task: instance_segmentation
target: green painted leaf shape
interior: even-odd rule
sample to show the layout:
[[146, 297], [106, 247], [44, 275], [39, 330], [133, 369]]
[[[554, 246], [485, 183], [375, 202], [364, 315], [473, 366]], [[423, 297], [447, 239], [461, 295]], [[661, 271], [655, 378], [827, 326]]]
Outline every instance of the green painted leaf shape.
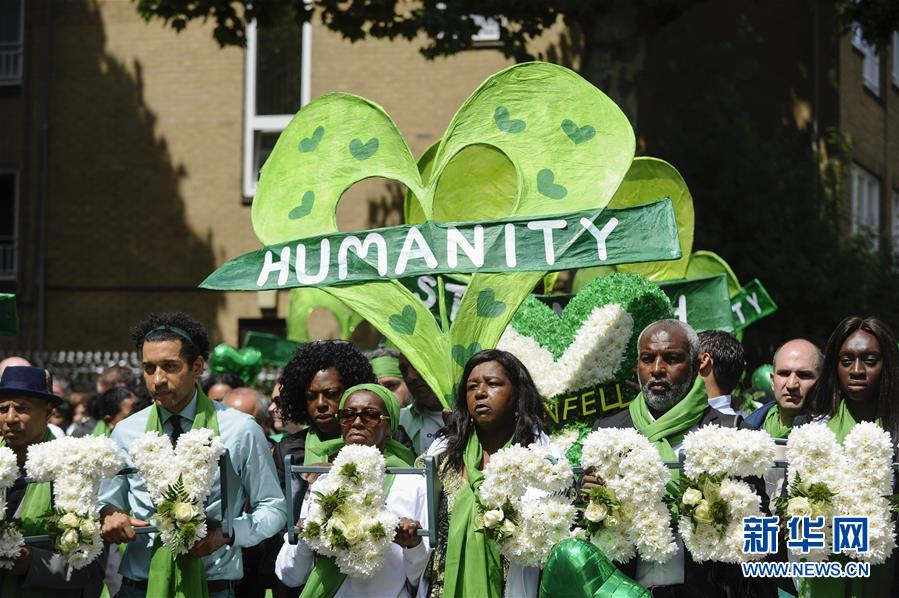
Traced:
[[[361, 97], [345, 93], [331, 93], [320, 96], [300, 110], [280, 136], [272, 152], [262, 169], [252, 208], [253, 228], [259, 240], [266, 245], [337, 231], [336, 207], [344, 191], [357, 182], [370, 177], [381, 177], [401, 182], [418, 195], [423, 194], [421, 181], [411, 152], [391, 117], [379, 106]], [[309, 213], [302, 218], [291, 220], [288, 215], [298, 206], [298, 200], [307, 190], [314, 193], [315, 201]], [[320, 126], [326, 132], [313, 152], [297, 152], [296, 147]], [[362, 160], [354, 159], [347, 150], [351, 142], [357, 139], [369, 153], [373, 146], [371, 139], [377, 139], [377, 151]]]
[[674, 208], [682, 254], [682, 258], [676, 260], [636, 264], [618, 265], [618, 271], [640, 274], [654, 281], [681, 279], [686, 278], [686, 271], [693, 245], [695, 217], [692, 197], [686, 184], [679, 172], [669, 163], [659, 159], [650, 157], [637, 157], [633, 162], [624, 179], [610, 202], [609, 207], [620, 208], [646, 204], [665, 197], [670, 197]]
[[704, 278], [721, 274], [725, 274], [727, 278], [729, 295], [732, 298], [740, 292], [742, 286], [733, 271], [724, 259], [713, 252], [705, 250], [698, 250], [691, 254], [687, 268], [685, 278], [690, 279]]
[[326, 310], [332, 314], [336, 320], [343, 340], [349, 340], [357, 326], [364, 320], [364, 319], [343, 303], [321, 289], [312, 287], [290, 289], [289, 302], [287, 321], [287, 339], [299, 342], [308, 342], [312, 339], [309, 333], [309, 321], [316, 310]]

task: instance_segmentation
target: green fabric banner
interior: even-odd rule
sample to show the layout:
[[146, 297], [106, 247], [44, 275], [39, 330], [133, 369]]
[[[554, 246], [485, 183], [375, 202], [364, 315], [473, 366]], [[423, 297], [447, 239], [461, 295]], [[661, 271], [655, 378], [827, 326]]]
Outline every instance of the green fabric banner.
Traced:
[[16, 303], [16, 296], [13, 294], [4, 294], [0, 293], [0, 336], [14, 336], [18, 334], [19, 328], [19, 324]]
[[754, 322], [771, 314], [777, 310], [777, 306], [758, 279], [754, 279], [742, 287], [738, 293], [731, 298], [731, 307], [733, 314], [733, 323], [735, 331], [744, 329]]
[[532, 216], [485, 221], [445, 224], [429, 221], [420, 225], [406, 225], [370, 230], [363, 233], [337, 233], [277, 244], [236, 258], [221, 266], [200, 285], [204, 288], [222, 290], [261, 290], [311, 286], [318, 287], [448, 273], [545, 272], [602, 264], [634, 263], [679, 258], [681, 254], [671, 200], [667, 198], [650, 204], [624, 209], [598, 209], [561, 214], [554, 218], [536, 218]]
[[670, 299], [675, 317], [693, 327], [698, 332], [706, 330], [723, 330], [731, 332], [735, 329], [731, 313], [731, 301], [728, 296], [728, 288], [727, 277], [722, 274], [705, 278], [659, 282], [660, 287]]

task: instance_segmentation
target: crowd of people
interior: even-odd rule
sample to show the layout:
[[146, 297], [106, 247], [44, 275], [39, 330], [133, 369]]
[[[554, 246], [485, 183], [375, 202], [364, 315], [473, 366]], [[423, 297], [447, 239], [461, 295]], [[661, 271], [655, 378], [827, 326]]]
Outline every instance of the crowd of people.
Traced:
[[[407, 358], [392, 349], [380, 349], [367, 355], [346, 341], [315, 341], [301, 345], [283, 370], [269, 398], [235, 375], [206, 375], [209, 341], [205, 327], [185, 314], [153, 314], [133, 329], [133, 339], [142, 361], [142, 381], [126, 368], [111, 368], [98, 377], [95, 395], [77, 395], [62, 381], [16, 357], [0, 362], [0, 443], [13, 450], [22, 468], [29, 447], [61, 435], [109, 435], [131, 466], [127, 448], [138, 435], [154, 430], [176, 439], [191, 428], [208, 427], [222, 438], [239, 484], [223, 498], [219, 484], [214, 485], [205, 507], [210, 530], [172, 571], [160, 566], [160, 541], [140, 528], [150, 525], [155, 509], [143, 479], [131, 472], [103, 482], [99, 499], [105, 554], [93, 565], [72, 573], [47, 546], [26, 546], [10, 570], [0, 570], [2, 596], [172, 596], [183, 566], [202, 569], [208, 596], [373, 596], [534, 597], [540, 595], [541, 570], [508, 562], [478, 526], [477, 492], [490, 456], [509, 444], [544, 445], [552, 452], [543, 401], [526, 367], [512, 353], [484, 349], [468, 359], [457, 386], [453, 408], [447, 411]], [[841, 442], [857, 422], [874, 421], [899, 441], [899, 409], [891, 399], [899, 389], [899, 348], [889, 326], [876, 318], [849, 317], [839, 323], [823, 349], [804, 339], [787, 340], [772, 355], [771, 402], [751, 406], [736, 392], [746, 366], [741, 343], [723, 330], [698, 333], [677, 319], [652, 323], [639, 336], [634, 361], [640, 392], [624, 411], [595, 421], [594, 429], [633, 428], [653, 443], [665, 461], [676, 461], [685, 434], [707, 425], [765, 430], [772, 438], [787, 439], [792, 429], [812, 421], [824, 421]], [[436, 521], [428, 521], [428, 495], [421, 475], [389, 476], [385, 506], [401, 520], [382, 568], [370, 578], [342, 576], [331, 559], [319, 557], [302, 538], [291, 544], [284, 530], [288, 524], [302, 528], [310, 507], [312, 474], [295, 474], [284, 465], [327, 465], [346, 444], [377, 447], [390, 466], [421, 465], [425, 457], [435, 457], [440, 485]], [[657, 596], [775, 596], [779, 592], [798, 593], [793, 580], [745, 580], [737, 566], [694, 562], [680, 543], [676, 557], [661, 565], [634, 558], [619, 569]], [[895, 593], [893, 558], [860, 579], [814, 579], [809, 583], [812, 596], [888, 596]], [[8, 518], [36, 508], [27, 484], [20, 478], [6, 495]], [[604, 483], [589, 470], [575, 484], [582, 492]], [[434, 545], [419, 529], [437, 529]], [[298, 520], [287, 522], [287, 500]]]

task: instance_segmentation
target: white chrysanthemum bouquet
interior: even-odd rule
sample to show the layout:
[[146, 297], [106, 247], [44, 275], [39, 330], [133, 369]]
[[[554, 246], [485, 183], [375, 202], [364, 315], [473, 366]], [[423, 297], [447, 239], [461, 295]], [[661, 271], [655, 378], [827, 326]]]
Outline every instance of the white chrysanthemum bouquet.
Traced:
[[512, 562], [526, 566], [540, 567], [544, 565], [555, 543], [570, 537], [576, 511], [566, 491], [572, 486], [573, 471], [565, 458], [554, 460], [547, 453], [547, 447], [535, 445], [526, 448], [516, 444], [493, 453], [483, 472], [484, 480], [478, 491], [478, 528], [497, 544], [500, 552]]
[[784, 525], [793, 517], [825, 517], [825, 549], [813, 548], [805, 554], [791, 548], [791, 552], [809, 561], [824, 561], [830, 557], [832, 544], [832, 516], [860, 516], [868, 518], [868, 552], [862, 554], [852, 550], [845, 552], [851, 558], [877, 564], [884, 563], [896, 546], [889, 496], [893, 489], [892, 446], [890, 435], [874, 423], [861, 421], [849, 432], [841, 448], [832, 432], [824, 423], [813, 423], [793, 429], [787, 444], [788, 473], [789, 487], [787, 496], [777, 500], [778, 512]]
[[360, 445], [346, 445], [338, 454], [329, 473], [316, 481], [311, 488], [313, 498], [301, 533], [302, 537], [317, 554], [333, 557], [341, 572], [351, 577], [369, 577], [381, 568], [386, 553], [395, 536], [399, 518], [384, 507], [384, 481], [386, 462], [378, 448]]
[[669, 513], [663, 501], [670, 475], [656, 448], [649, 440], [634, 429], [604, 429], [590, 434], [584, 441], [581, 462], [585, 469], [591, 469], [604, 484], [591, 490], [583, 516], [584, 525], [591, 539], [609, 559], [619, 562], [628, 562], [638, 551], [642, 559], [660, 563], [668, 561], [676, 552], [677, 548], [671, 526]]
[[748, 554], [743, 552], [744, 540], [743, 518], [761, 516], [761, 498], [747, 483], [734, 478], [745, 476], [761, 476], [774, 465], [775, 443], [765, 431], [728, 428], [710, 425], [689, 433], [684, 439], [685, 465], [675, 500], [680, 513], [679, 530], [686, 547], [696, 562], [708, 560], [730, 563], [735, 563], [762, 558], [764, 554]]
[[8, 569], [12, 567], [24, 544], [24, 539], [18, 526], [14, 520], [12, 513], [6, 514], [6, 492], [14, 483], [19, 476], [16, 455], [9, 447], [0, 447], [0, 568]]
[[178, 439], [177, 446], [173, 449], [169, 437], [155, 432], [148, 432], [133, 442], [129, 450], [132, 459], [146, 485], [156, 509], [154, 519], [164, 545], [176, 554], [186, 553], [208, 533], [204, 505], [213, 485], [219, 459], [225, 450], [222, 439], [209, 429], [197, 428], [184, 433]]
[[105, 437], [84, 436], [79, 438], [67, 437], [29, 446], [25, 469], [35, 482], [53, 482], [53, 511], [46, 521], [47, 532], [52, 544], [75, 570], [83, 568], [95, 560], [102, 551], [103, 545], [101, 537], [97, 497], [102, 479], [113, 476], [123, 468], [123, 460], [114, 442]]

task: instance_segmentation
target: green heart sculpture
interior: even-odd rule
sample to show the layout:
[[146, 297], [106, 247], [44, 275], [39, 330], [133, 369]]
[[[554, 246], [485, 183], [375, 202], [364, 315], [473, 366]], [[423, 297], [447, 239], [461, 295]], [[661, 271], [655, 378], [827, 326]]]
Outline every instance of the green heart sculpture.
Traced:
[[650, 592], [622, 572], [594, 545], [586, 541], [575, 539], [567, 539], [554, 546], [541, 577], [539, 597], [544, 598], [557, 598], [563, 596], [567, 598], [650, 598]]
[[644, 327], [657, 320], [669, 317], [671, 306], [667, 297], [658, 286], [637, 275], [617, 273], [610, 276], [596, 279], [581, 290], [558, 315], [545, 303], [532, 296], [527, 298], [518, 309], [497, 346], [514, 354], [528, 367], [541, 393], [551, 403], [560, 397], [600, 385], [634, 378], [637, 337]]
[[227, 344], [222, 343], [216, 346], [210, 354], [210, 369], [214, 374], [231, 373], [238, 375], [246, 385], [253, 385], [262, 369], [262, 355], [259, 350], [251, 347], [244, 348], [239, 350]]
[[[546, 216], [606, 207], [632, 162], [635, 142], [629, 121], [613, 101], [574, 72], [556, 65], [536, 62], [516, 65], [489, 77], [459, 109], [436, 148], [431, 148], [426, 173], [421, 171], [392, 119], [379, 106], [361, 97], [343, 93], [324, 94], [302, 108], [281, 135], [261, 172], [252, 208], [253, 227], [259, 240], [266, 246], [338, 231], [335, 208], [345, 190], [362, 179], [381, 176], [404, 184], [422, 221], [436, 220], [438, 215], [460, 215], [459, 222], [473, 219], [473, 206], [492, 203], [491, 180], [481, 173], [467, 187], [476, 193], [464, 196], [443, 181], [445, 174], [461, 173], [456, 161], [473, 148], [489, 148], [494, 165], [502, 165], [505, 173], [514, 173], [514, 194], [499, 197], [500, 216]], [[395, 279], [322, 288], [367, 320], [407, 356], [440, 398], [451, 396], [462, 368], [453, 347], [494, 347], [512, 314], [546, 272], [508, 272], [474, 274], [451, 326], [436, 321], [419, 299]], [[559, 126], [565, 119], [597, 131], [590, 143], [575, 143]], [[290, 213], [308, 206], [310, 211], [301, 218], [289, 218]], [[303, 203], [306, 191], [314, 193], [314, 202]], [[488, 290], [493, 292], [492, 302], [480, 298]], [[553, 173], [550, 188], [543, 170]], [[414, 321], [414, 335], [406, 333]], [[499, 313], [499, 302], [507, 307]]]

